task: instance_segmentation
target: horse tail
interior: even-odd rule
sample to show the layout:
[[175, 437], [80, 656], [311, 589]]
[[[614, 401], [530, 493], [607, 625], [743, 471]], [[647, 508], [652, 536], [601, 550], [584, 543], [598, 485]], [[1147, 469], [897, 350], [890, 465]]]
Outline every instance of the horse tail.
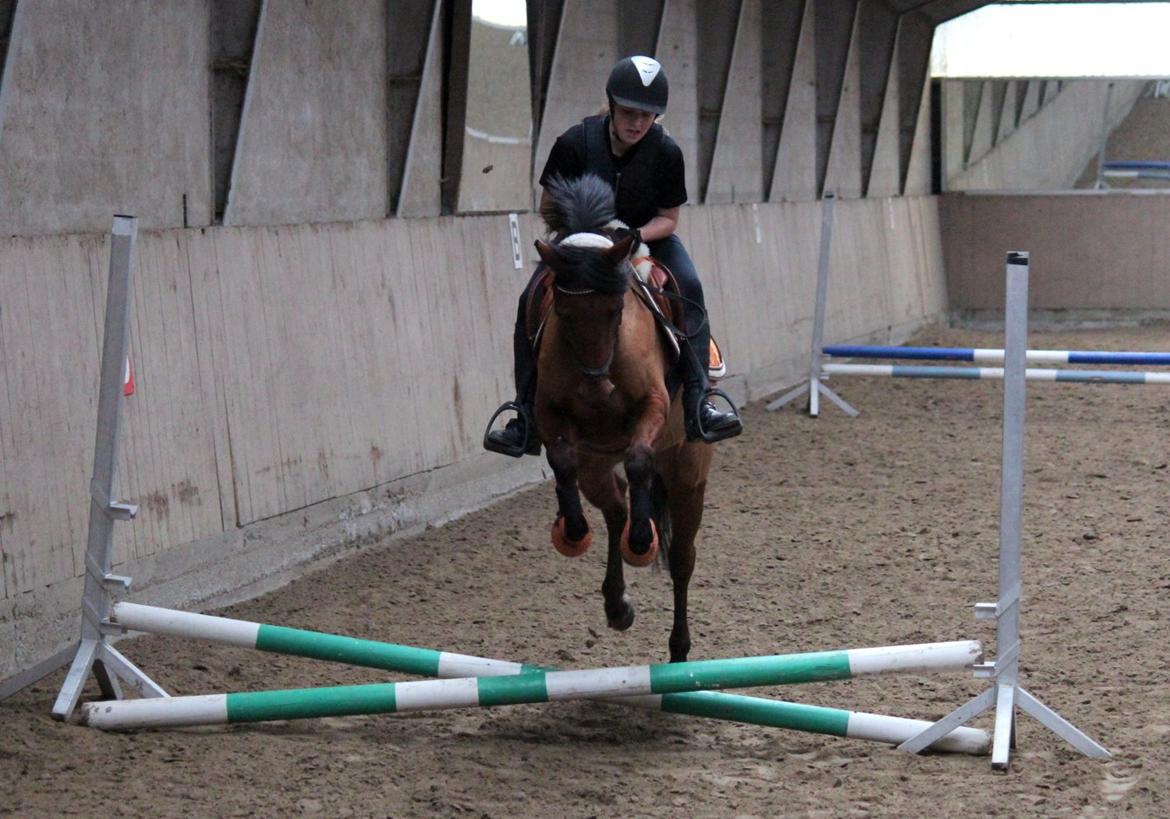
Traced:
[[672, 535], [672, 523], [668, 500], [668, 494], [665, 482], [659, 472], [655, 471], [652, 480], [651, 488], [652, 516], [657, 529], [659, 544], [658, 560], [661, 568], [669, 569], [669, 557]]
[[597, 175], [589, 173], [576, 178], [567, 179], [559, 175], [553, 177], [545, 187], [549, 197], [548, 203], [541, 210], [541, 214], [550, 232], [560, 237], [583, 232], [597, 232], [615, 218], [615, 201], [613, 188]]

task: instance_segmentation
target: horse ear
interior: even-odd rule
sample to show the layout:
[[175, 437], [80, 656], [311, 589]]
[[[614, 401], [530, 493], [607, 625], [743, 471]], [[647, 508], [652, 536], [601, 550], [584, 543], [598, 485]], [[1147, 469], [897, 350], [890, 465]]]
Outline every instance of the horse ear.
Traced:
[[535, 246], [538, 253], [543, 262], [550, 268], [555, 268], [556, 264], [560, 259], [559, 255], [554, 246], [539, 239], [535, 240]]
[[636, 237], [631, 233], [615, 243], [612, 248], [607, 250], [606, 254], [612, 264], [616, 265], [629, 257], [633, 251]]

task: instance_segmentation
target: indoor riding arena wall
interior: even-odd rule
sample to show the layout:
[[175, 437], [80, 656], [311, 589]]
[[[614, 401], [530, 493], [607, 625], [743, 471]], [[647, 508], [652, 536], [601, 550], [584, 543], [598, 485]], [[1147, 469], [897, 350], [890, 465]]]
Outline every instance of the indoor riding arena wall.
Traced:
[[[532, 268], [537, 225], [532, 214], [520, 214], [523, 266], [514, 268], [507, 215], [374, 220], [311, 225], [144, 230], [137, 236], [130, 334], [136, 393], [125, 401], [116, 498], [141, 506], [134, 525], [115, 527], [115, 573], [134, 577], [133, 598], [154, 604], [196, 609], [251, 597], [390, 533], [410, 534], [458, 516], [547, 474], [542, 458], [513, 461], [481, 450], [482, 429], [493, 407], [512, 395], [511, 338], [516, 299]], [[0, 520], [0, 678], [30, 667], [76, 640], [84, 561], [109, 245], [102, 233], [0, 239], [1, 293]], [[703, 275], [714, 329], [729, 362], [724, 387], [742, 403], [797, 381], [808, 362], [822, 205], [815, 202], [688, 206], [680, 228]], [[944, 314], [947, 306], [936, 198], [839, 200], [835, 214], [826, 342], [896, 342]]]
[[1170, 195], [1165, 191], [1081, 191], [1061, 193], [1002, 194], [958, 193], [941, 196], [939, 208], [949, 296], [953, 313], [959, 318], [1001, 313], [1004, 297], [1004, 278], [996, 273], [1006, 250], [1028, 250], [1031, 254], [1030, 304], [1033, 311], [1065, 324], [1105, 318], [1166, 318], [1170, 309], [1170, 278], [1166, 274], [1166, 259], [1170, 257], [1170, 236], [1165, 229], [1170, 220]]

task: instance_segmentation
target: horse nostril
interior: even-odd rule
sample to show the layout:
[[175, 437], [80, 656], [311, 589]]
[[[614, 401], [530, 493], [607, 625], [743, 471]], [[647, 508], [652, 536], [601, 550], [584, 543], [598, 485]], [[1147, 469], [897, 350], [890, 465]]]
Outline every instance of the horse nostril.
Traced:
[[607, 401], [615, 389], [615, 384], [607, 377], [603, 376], [599, 378], [591, 378], [581, 383], [576, 390], [576, 394], [579, 399], [590, 405], [597, 405]]

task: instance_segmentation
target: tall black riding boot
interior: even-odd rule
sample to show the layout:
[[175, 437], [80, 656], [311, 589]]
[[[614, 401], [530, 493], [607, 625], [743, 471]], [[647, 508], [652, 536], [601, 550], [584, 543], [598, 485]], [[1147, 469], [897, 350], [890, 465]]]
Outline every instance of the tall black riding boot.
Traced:
[[[684, 344], [683, 356], [688, 367], [684, 382], [683, 393], [686, 437], [688, 441], [702, 440], [708, 443], [714, 443], [740, 434], [743, 430], [742, 422], [731, 399], [722, 390], [712, 387], [708, 379], [710, 355], [710, 342], [709, 331], [704, 327]], [[731, 411], [725, 412], [718, 410], [711, 399], [717, 395], [724, 399]]]
[[[523, 328], [523, 300], [521, 306], [521, 316], [518, 320], [514, 334], [514, 359], [517, 394], [515, 400], [504, 403], [493, 414], [486, 428], [483, 443], [484, 449], [518, 458], [526, 454], [541, 455], [541, 442], [537, 433], [533, 409], [535, 390], [535, 366], [532, 349]], [[498, 416], [507, 412], [515, 412], [516, 416], [508, 421], [504, 429], [492, 430], [492, 426]]]

